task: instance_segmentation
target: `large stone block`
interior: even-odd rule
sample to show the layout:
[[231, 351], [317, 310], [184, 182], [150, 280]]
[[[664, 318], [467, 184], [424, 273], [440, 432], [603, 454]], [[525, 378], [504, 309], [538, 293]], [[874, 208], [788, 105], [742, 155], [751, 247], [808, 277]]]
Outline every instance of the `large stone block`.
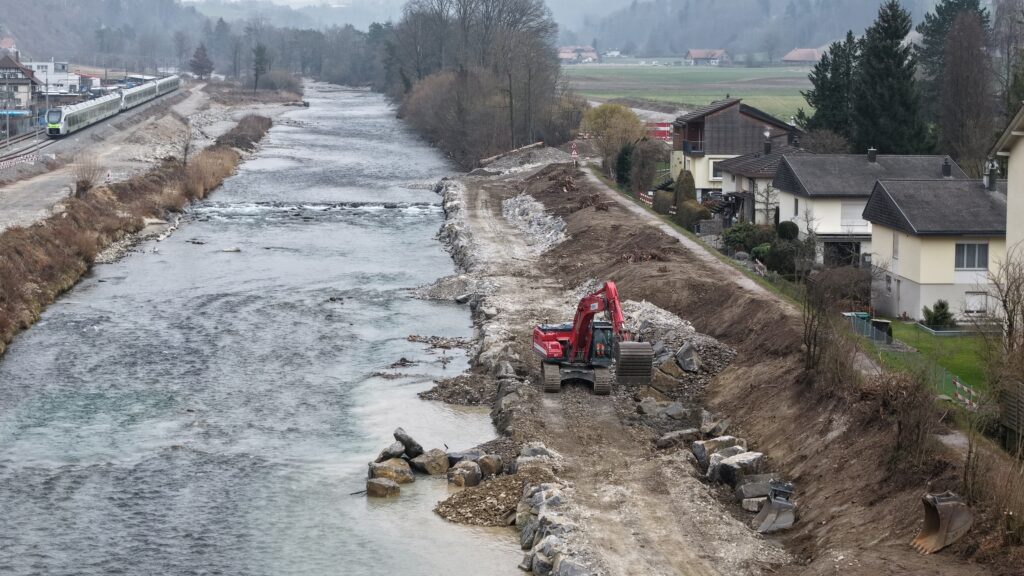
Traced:
[[397, 497], [400, 493], [400, 488], [398, 484], [392, 480], [385, 478], [372, 478], [367, 480], [366, 489], [366, 493], [368, 497]]
[[741, 446], [745, 448], [746, 444], [744, 440], [731, 436], [721, 436], [709, 440], [697, 441], [693, 442], [690, 446], [692, 452], [702, 467], [707, 467], [709, 463], [711, 455], [725, 448], [733, 446]]
[[701, 438], [700, 431], [694, 428], [673, 431], [665, 434], [657, 440], [655, 444], [658, 449], [665, 449], [689, 443]]
[[447, 454], [443, 451], [439, 449], [432, 449], [414, 458], [410, 462], [412, 468], [420, 472], [430, 475], [441, 475], [446, 473], [449, 467], [449, 462]]
[[409, 464], [404, 460], [397, 458], [393, 458], [380, 463], [369, 463], [369, 479], [382, 478], [389, 479], [399, 484], [410, 483], [414, 481], [414, 476]]
[[763, 453], [757, 452], [743, 452], [743, 453], [728, 457], [719, 465], [718, 476], [721, 481], [734, 487], [742, 477], [747, 474], [756, 474], [760, 472], [764, 463], [765, 457]]
[[453, 467], [449, 469], [447, 474], [448, 482], [456, 486], [463, 487], [470, 487], [477, 486], [481, 479], [481, 471], [479, 465], [475, 462], [467, 461], [463, 461], [458, 463]]
[[394, 432], [394, 436], [396, 440], [402, 443], [405, 449], [404, 452], [409, 459], [414, 458], [424, 453], [424, 450], [421, 445], [414, 440], [409, 434], [405, 432], [403, 428], [399, 427]]

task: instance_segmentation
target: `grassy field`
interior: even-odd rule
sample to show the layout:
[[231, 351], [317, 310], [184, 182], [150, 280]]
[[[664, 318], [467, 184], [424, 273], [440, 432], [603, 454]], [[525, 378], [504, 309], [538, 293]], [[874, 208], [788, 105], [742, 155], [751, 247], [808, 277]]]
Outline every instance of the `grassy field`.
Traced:
[[801, 107], [806, 108], [806, 103], [799, 91], [809, 89], [808, 70], [795, 68], [729, 68], [643, 65], [635, 64], [602, 64], [598, 65], [570, 65], [562, 67], [573, 88], [586, 97], [595, 99], [634, 98], [674, 104], [686, 109], [696, 107], [727, 96], [741, 98], [748, 104], [787, 120]]

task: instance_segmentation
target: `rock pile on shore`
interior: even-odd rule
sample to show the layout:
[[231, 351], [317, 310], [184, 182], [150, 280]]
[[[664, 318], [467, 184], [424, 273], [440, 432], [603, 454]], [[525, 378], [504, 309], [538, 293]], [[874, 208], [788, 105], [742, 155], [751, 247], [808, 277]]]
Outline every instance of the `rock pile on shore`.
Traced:
[[[699, 426], [676, 429], [663, 434], [655, 440], [655, 447], [660, 450], [688, 449], [688, 461], [693, 465], [695, 474], [710, 483], [728, 486], [733, 492], [735, 499], [746, 512], [758, 513], [766, 503], [774, 486], [785, 485], [790, 491], [792, 486], [783, 482], [780, 474], [768, 471], [768, 458], [761, 452], [748, 450], [746, 440], [727, 434], [729, 420], [701, 409]], [[646, 398], [638, 404], [638, 412], [672, 421], [675, 410], [682, 407], [679, 403], [658, 402], [650, 398]], [[751, 527], [761, 532], [772, 532], [789, 528], [796, 517], [790, 514], [786, 520], [768, 524], [754, 522]], [[681, 420], [691, 418], [693, 414], [688, 412]]]
[[538, 255], [565, 240], [566, 223], [562, 218], [549, 214], [543, 205], [531, 196], [525, 194], [521, 194], [505, 200], [502, 204], [502, 215], [511, 224], [522, 232], [525, 239]]

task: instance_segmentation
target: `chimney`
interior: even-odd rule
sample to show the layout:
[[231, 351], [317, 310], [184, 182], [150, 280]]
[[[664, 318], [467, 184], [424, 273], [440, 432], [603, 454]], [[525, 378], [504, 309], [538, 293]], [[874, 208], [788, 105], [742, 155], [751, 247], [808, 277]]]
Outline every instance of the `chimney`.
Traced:
[[952, 170], [950, 162], [948, 157], [944, 159], [942, 167], [942, 174], [943, 178], [952, 178]]
[[870, 147], [867, 152], [867, 158], [868, 162], [873, 163], [877, 162], [877, 149]]
[[999, 171], [998, 164], [993, 160], [988, 161], [988, 169], [984, 178], [985, 186], [988, 191], [996, 191], [997, 189]]

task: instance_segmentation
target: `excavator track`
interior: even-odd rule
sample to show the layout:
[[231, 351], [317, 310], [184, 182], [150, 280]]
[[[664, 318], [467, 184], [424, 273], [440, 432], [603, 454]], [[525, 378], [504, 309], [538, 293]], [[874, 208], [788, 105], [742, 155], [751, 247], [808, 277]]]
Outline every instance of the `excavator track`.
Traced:
[[593, 394], [600, 396], [609, 395], [611, 392], [613, 379], [609, 369], [605, 368], [595, 368], [594, 371]]
[[616, 373], [619, 385], [649, 385], [652, 379], [654, 352], [649, 342], [620, 342], [618, 346], [618, 353]]
[[546, 393], [559, 393], [561, 390], [561, 375], [559, 366], [541, 362], [541, 371], [543, 390]]

